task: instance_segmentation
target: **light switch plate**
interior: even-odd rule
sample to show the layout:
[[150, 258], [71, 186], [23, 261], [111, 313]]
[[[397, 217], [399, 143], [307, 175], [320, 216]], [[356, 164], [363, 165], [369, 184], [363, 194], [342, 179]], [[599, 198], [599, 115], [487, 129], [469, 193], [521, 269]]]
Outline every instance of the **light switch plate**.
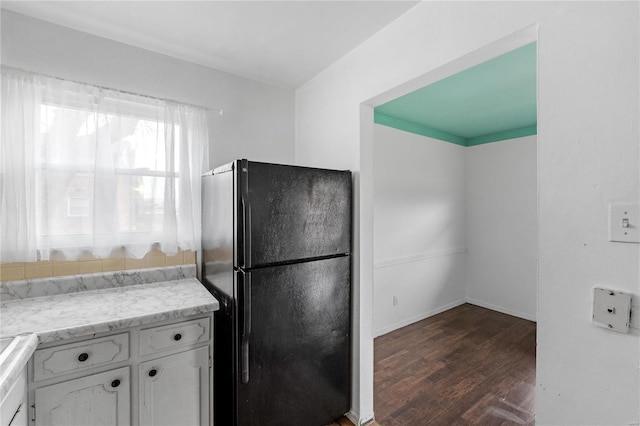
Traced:
[[640, 204], [609, 204], [609, 241], [617, 242], [640, 243]]
[[601, 288], [594, 288], [593, 313], [593, 322], [597, 325], [622, 333], [627, 333], [630, 325], [631, 307], [631, 294], [613, 290]]

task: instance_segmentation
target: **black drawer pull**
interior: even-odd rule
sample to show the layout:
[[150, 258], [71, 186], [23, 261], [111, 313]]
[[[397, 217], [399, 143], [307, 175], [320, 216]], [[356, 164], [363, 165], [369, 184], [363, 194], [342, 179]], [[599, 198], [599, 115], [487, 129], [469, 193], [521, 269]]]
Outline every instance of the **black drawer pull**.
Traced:
[[157, 370], [155, 369], [151, 369], [148, 373], [148, 374], [150, 377], [154, 377], [157, 373]]
[[120, 380], [116, 379], [111, 382], [111, 386], [114, 388], [118, 387], [120, 384]]
[[87, 353], [81, 353], [78, 357], [78, 361], [83, 362], [87, 360], [89, 356]]
[[176, 333], [178, 334], [175, 334], [173, 338], [174, 338], [175, 341], [177, 341], [181, 340], [182, 336], [180, 333]]

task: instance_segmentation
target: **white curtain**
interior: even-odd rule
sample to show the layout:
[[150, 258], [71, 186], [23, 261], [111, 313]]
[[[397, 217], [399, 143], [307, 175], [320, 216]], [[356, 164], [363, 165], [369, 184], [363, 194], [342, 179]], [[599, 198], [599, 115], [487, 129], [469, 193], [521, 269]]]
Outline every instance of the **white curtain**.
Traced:
[[55, 252], [71, 260], [86, 252], [99, 257], [108, 257], [117, 249], [125, 249], [129, 256], [141, 257], [152, 248], [158, 248], [170, 255], [179, 250], [200, 250], [200, 176], [208, 167], [207, 113], [204, 109], [42, 76], [2, 67], [1, 149], [0, 168], [1, 262], [46, 260]]

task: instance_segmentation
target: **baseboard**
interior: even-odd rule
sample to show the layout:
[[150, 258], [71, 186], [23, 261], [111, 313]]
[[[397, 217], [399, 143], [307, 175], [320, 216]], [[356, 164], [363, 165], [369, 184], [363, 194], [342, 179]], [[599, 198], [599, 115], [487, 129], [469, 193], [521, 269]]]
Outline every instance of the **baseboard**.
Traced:
[[422, 320], [438, 314], [461, 305], [467, 302], [467, 299], [461, 299], [456, 301], [419, 315], [406, 319], [383, 328], [374, 332], [374, 338], [388, 333], [398, 329]]
[[495, 305], [484, 302], [470, 298], [467, 298], [466, 301], [467, 303], [488, 309], [502, 313], [520, 318], [534, 322], [538, 322], [537, 321], [536, 317], [531, 315], [515, 311]]
[[355, 425], [358, 426], [362, 426], [373, 421], [374, 417], [372, 413], [371, 415], [363, 419], [360, 419], [358, 415], [357, 415], [351, 411], [350, 411], [344, 415]]
[[378, 337], [401, 328], [451, 309], [466, 303], [481, 307], [516, 317], [535, 322], [538, 320], [533, 316], [494, 305], [470, 298], [462, 299], [410, 318], [401, 321], [385, 327], [379, 330], [374, 331], [374, 338]]

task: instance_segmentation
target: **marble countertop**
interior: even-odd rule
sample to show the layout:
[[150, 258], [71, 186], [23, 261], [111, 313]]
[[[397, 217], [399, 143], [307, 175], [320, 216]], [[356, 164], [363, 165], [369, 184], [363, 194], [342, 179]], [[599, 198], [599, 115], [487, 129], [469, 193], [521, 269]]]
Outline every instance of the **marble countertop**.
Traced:
[[6, 339], [9, 344], [0, 354], [0, 402], [4, 399], [10, 389], [23, 370], [28, 361], [38, 345], [37, 335], [33, 334], [24, 334], [26, 335], [14, 336]]
[[152, 323], [165, 320], [176, 319], [218, 310], [219, 306], [218, 302], [197, 279], [189, 277], [149, 283], [141, 283], [135, 281], [119, 284], [119, 286], [72, 292], [34, 297], [2, 299], [1, 310], [0, 338], [20, 336], [22, 345], [19, 350], [0, 356], [0, 366], [2, 373], [0, 380], [0, 399], [4, 396], [30, 358], [38, 344], [47, 343], [70, 338], [89, 336], [99, 333]]
[[0, 327], [0, 336], [5, 337], [28, 333], [36, 333], [39, 343], [47, 343], [59, 340], [92, 335], [98, 333], [171, 319], [175, 319], [207, 312], [216, 311], [219, 307], [218, 302], [196, 278], [170, 281], [56, 295], [10, 301], [2, 303], [2, 323]]

